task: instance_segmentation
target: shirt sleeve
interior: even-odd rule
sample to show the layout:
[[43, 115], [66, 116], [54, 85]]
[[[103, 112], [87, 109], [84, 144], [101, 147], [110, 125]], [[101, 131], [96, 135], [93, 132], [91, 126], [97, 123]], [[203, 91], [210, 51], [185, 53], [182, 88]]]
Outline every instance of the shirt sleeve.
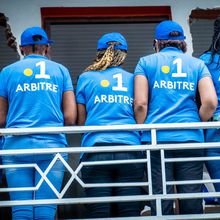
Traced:
[[3, 98], [7, 98], [8, 96], [6, 79], [7, 74], [5, 70], [4, 72], [4, 68], [0, 74], [0, 96], [5, 97]]
[[70, 74], [67, 68], [63, 68], [64, 74], [64, 83], [63, 92], [69, 91], [73, 91], [74, 88], [73, 87], [72, 81], [70, 75]]
[[143, 58], [141, 58], [136, 66], [134, 73], [135, 77], [137, 75], [141, 75], [146, 76], [146, 70], [145, 66], [146, 68], [145, 60], [144, 62]]
[[211, 75], [207, 67], [204, 62], [205, 61], [201, 61], [200, 67], [199, 80], [200, 80], [205, 77], [211, 77]]
[[87, 79], [82, 79], [85, 77], [81, 76], [80, 76], [77, 82], [76, 93], [76, 100], [78, 104], [86, 104], [85, 91], [85, 80]]

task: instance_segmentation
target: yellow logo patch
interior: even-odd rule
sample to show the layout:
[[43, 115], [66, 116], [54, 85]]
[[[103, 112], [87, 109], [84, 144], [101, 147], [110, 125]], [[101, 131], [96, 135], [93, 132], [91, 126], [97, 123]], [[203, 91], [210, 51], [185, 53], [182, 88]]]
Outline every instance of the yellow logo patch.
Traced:
[[110, 84], [108, 80], [102, 80], [100, 84], [101, 84], [102, 87], [108, 87]]
[[31, 76], [33, 73], [32, 69], [28, 68], [24, 70], [24, 75], [29, 76]]
[[168, 66], [162, 66], [161, 69], [163, 73], [168, 74], [170, 71], [170, 67]]

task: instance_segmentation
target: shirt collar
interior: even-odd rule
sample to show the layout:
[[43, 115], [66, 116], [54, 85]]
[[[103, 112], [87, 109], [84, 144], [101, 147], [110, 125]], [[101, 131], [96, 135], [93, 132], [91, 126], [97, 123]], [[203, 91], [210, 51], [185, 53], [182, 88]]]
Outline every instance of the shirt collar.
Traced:
[[163, 48], [160, 52], [164, 52], [173, 51], [181, 53], [183, 53], [183, 51], [175, 47], [167, 47]]
[[31, 58], [37, 58], [48, 59], [48, 58], [42, 55], [35, 54], [31, 54], [26, 56], [25, 55], [24, 59]]

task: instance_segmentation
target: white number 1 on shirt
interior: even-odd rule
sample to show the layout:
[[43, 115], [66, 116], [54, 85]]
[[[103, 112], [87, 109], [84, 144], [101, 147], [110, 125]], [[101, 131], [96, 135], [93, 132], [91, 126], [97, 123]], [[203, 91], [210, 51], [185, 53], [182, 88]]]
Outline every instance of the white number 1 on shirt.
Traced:
[[187, 77], [187, 73], [183, 73], [182, 70], [182, 59], [180, 58], [178, 58], [174, 60], [173, 63], [173, 64], [177, 64], [177, 73], [172, 73], [172, 77]]
[[36, 63], [36, 66], [40, 66], [40, 74], [36, 74], [35, 77], [35, 78], [39, 79], [42, 78], [46, 79], [50, 79], [50, 75], [48, 75], [46, 74], [45, 61], [41, 61], [41, 62]]
[[127, 87], [123, 87], [122, 82], [122, 74], [121, 73], [117, 74], [113, 75], [114, 76], [112, 77], [117, 79], [117, 86], [112, 87], [112, 90], [115, 91], [127, 91]]

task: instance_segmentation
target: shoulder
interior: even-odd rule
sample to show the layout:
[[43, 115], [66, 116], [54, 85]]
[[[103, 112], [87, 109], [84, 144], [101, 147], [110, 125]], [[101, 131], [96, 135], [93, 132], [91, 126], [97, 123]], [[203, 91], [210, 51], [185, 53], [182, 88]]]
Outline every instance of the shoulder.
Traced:
[[52, 67], [56, 67], [63, 71], [64, 72], [69, 72], [68, 68], [60, 63], [58, 63], [54, 61], [50, 60], [46, 60], [47, 63]]
[[8, 73], [14, 71], [16, 68], [16, 71], [21, 67], [23, 66], [23, 60], [18, 60], [20, 61], [17, 61], [7, 66], [3, 67], [2, 71], [1, 72], [1, 73], [6, 72]]
[[148, 55], [147, 55], [140, 58], [139, 60], [142, 61], [148, 61], [150, 59], [154, 59], [158, 57], [159, 55], [160, 57], [160, 53], [156, 53]]
[[87, 78], [91, 78], [98, 74], [98, 71], [88, 71], [81, 73], [79, 76], [79, 78], [83, 79]]
[[98, 76], [97, 78], [99, 72], [97, 71], [88, 71], [81, 73], [78, 77], [77, 81], [77, 85], [81, 84], [83, 85], [87, 84], [92, 81], [97, 80]]
[[114, 74], [119, 73], [121, 73], [128, 76], [132, 76], [133, 74], [130, 72], [121, 67], [114, 67], [114, 69], [112, 69], [112, 73]]
[[182, 58], [186, 60], [185, 61], [192, 65], [198, 66], [197, 65], [201, 66], [205, 65], [204, 61], [201, 59], [188, 54], [184, 54], [183, 53]]
[[204, 53], [198, 58], [204, 61], [205, 62], [206, 62], [210, 59], [211, 55], [211, 53], [210, 52], [206, 52]]

